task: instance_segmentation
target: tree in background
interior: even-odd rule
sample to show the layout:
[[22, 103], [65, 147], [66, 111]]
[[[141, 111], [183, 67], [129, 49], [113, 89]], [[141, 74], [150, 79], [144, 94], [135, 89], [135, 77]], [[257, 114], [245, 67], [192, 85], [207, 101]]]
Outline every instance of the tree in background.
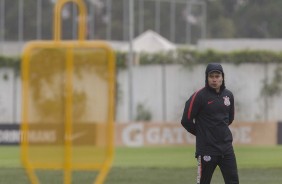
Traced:
[[[207, 16], [206, 25], [207, 38], [282, 38], [282, 13], [281, 9], [282, 5], [282, 0], [203, 0], [207, 5]], [[149, 0], [143, 0], [144, 11], [140, 11], [141, 1], [136, 0], [134, 11], [135, 36], [136, 36], [149, 29], [156, 31], [161, 35], [176, 43], [186, 43], [189, 41], [194, 44], [201, 38], [201, 9], [195, 5], [191, 10], [193, 16], [189, 15], [188, 16], [186, 2], [179, 3], [175, 3], [175, 19], [171, 22], [171, 2], [164, 2], [160, 1], [160, 20], [159, 25], [156, 25], [156, 2]], [[54, 0], [41, 0], [42, 4], [40, 30], [40, 34], [38, 34], [38, 19], [37, 4], [38, 0], [21, 0], [23, 3], [23, 16], [19, 16], [19, 0], [5, 0], [5, 31], [4, 29], [5, 36], [4, 40], [13, 41], [19, 40], [19, 20], [23, 20], [23, 33], [21, 39], [25, 40], [40, 39], [48, 40], [53, 38], [53, 12]], [[108, 26], [111, 25], [110, 36], [110, 40], [128, 40], [128, 4], [128, 0], [112, 0], [111, 12], [111, 16], [108, 15], [107, 0], [85, 0], [89, 14], [88, 19], [88, 34], [89, 38], [98, 39], [106, 39], [109, 32]], [[75, 10], [73, 5], [69, 4], [63, 8], [62, 21], [63, 26], [62, 39], [75, 39], [77, 30], [76, 15], [72, 15]], [[191, 33], [188, 33], [187, 22], [191, 25]], [[144, 24], [141, 23], [144, 19]]]
[[234, 19], [237, 28], [236, 33], [236, 37], [255, 38], [282, 38], [282, 13], [281, 9], [282, 5], [282, 0], [257, 0], [255, 1], [246, 1], [238, 10]]
[[[5, 40], [18, 40], [19, 38], [19, 18], [23, 19], [22, 20], [23, 28], [23, 40], [27, 40], [36, 39], [37, 33], [36, 35], [37, 25], [37, 5], [34, 0], [24, 0], [23, 3], [23, 16], [22, 18], [19, 14], [19, 1], [17, 0], [6, 0], [5, 3]], [[42, 31], [43, 39], [48, 39], [51, 37], [52, 23], [52, 14], [53, 10], [51, 9], [52, 5], [51, 1], [46, 0], [42, 0], [42, 22], [41, 27], [42, 25]]]
[[236, 34], [236, 28], [233, 19], [237, 9], [239, 2], [238, 0], [206, 0], [207, 6], [207, 37], [210, 38], [233, 38]]
[[282, 25], [282, 12], [280, 7], [282, 7], [282, 0], [258, 0], [254, 1], [248, 0], [205, 0], [208, 6], [207, 27], [208, 37], [211, 38], [282, 38], [282, 33], [281, 29]]

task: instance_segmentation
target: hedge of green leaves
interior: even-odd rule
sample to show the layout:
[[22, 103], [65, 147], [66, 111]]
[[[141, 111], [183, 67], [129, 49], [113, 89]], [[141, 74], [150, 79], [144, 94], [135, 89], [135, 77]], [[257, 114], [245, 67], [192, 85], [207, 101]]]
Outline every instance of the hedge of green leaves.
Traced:
[[[249, 63], [282, 63], [282, 52], [260, 51], [254, 51], [246, 50], [231, 52], [221, 52], [210, 50], [205, 51], [201, 52], [195, 50], [181, 49], [176, 50], [178, 51], [163, 52], [154, 54], [142, 53], [139, 56], [135, 55], [135, 57], [138, 57], [139, 63], [140, 65], [157, 64], [182, 64], [184, 65], [199, 64], [215, 62], [224, 63], [232, 63], [236, 64]], [[20, 58], [6, 57], [0, 56], [0, 67], [14, 67], [19, 69], [20, 65]], [[123, 52], [116, 52], [116, 58], [117, 68], [126, 68], [127, 66], [126, 57], [127, 59], [127, 53]]]
[[[209, 50], [202, 52], [191, 50], [183, 49], [179, 49], [175, 52], [171, 52], [151, 54], [141, 53], [139, 56], [139, 62], [141, 65], [148, 64], [181, 64], [185, 65], [205, 63], [211, 63], [215, 62], [224, 63], [232, 63], [236, 64], [249, 63], [282, 63], [282, 52], [260, 51], [253, 51], [247, 50], [231, 52], [227, 53], [228, 52], [221, 52]], [[125, 61], [126, 57], [126, 53], [122, 53], [118, 52], [117, 55], [117, 62], [118, 66], [122, 67], [126, 67], [126, 63]]]
[[20, 58], [10, 57], [8, 57], [0, 56], [0, 68], [5, 67], [12, 67], [19, 68], [20, 66]]

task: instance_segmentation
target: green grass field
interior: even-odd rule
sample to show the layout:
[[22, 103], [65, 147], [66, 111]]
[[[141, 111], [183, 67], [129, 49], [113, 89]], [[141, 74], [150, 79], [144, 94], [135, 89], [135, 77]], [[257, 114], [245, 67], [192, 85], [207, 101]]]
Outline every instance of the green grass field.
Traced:
[[[186, 184], [191, 184], [195, 183], [196, 173], [196, 161], [194, 157], [194, 147], [163, 147], [159, 148], [117, 148], [113, 167], [110, 172], [105, 184]], [[240, 184], [279, 184], [282, 180], [282, 146], [277, 146], [273, 147], [235, 147], [239, 170]], [[28, 180], [24, 170], [21, 166], [19, 158], [19, 147], [11, 146], [2, 146], [0, 149], [0, 184], [29, 184]], [[62, 184], [62, 172], [58, 171], [36, 171], [42, 184]], [[92, 172], [73, 172], [73, 184], [90, 184], [94, 179], [96, 173]], [[217, 169], [212, 180], [212, 184], [224, 184], [219, 168]]]

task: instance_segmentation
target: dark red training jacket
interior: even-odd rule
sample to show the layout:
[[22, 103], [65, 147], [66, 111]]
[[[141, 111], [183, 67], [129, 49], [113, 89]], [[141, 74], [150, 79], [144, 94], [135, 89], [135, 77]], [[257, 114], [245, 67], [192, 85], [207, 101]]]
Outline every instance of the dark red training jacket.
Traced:
[[[224, 155], [233, 152], [233, 148], [232, 143], [233, 139], [229, 126], [234, 119], [234, 98], [232, 92], [225, 88], [224, 81], [223, 82], [220, 92], [218, 93], [207, 85], [207, 73], [215, 67], [218, 67], [212, 65], [209, 69], [208, 65], [206, 72], [206, 86], [193, 94], [186, 103], [185, 106], [182, 118], [181, 123], [186, 130], [192, 134], [196, 136], [196, 155]], [[222, 68], [221, 69], [224, 77], [224, 75]]]

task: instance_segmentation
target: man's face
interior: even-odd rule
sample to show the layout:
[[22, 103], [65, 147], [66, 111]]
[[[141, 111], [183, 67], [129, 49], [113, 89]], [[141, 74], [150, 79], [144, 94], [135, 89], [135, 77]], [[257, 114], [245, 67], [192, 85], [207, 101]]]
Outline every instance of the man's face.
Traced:
[[212, 72], [208, 74], [208, 84], [209, 86], [217, 91], [219, 91], [223, 81], [222, 73], [218, 72]]

